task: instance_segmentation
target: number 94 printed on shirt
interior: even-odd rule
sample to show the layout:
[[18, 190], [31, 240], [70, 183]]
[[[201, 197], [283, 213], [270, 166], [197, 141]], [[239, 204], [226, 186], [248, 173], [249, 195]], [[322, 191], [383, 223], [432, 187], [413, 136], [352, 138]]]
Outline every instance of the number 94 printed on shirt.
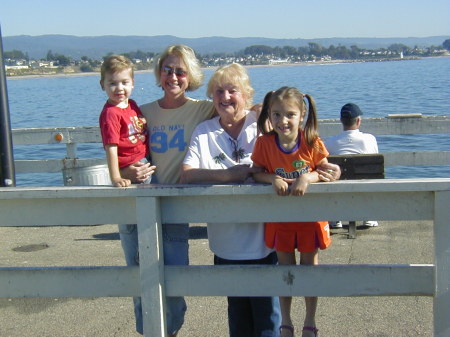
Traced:
[[184, 128], [181, 127], [177, 130], [172, 135], [164, 131], [160, 131], [152, 132], [150, 136], [151, 151], [157, 153], [164, 153], [173, 148], [177, 149], [181, 152], [185, 151], [187, 144], [184, 139]]

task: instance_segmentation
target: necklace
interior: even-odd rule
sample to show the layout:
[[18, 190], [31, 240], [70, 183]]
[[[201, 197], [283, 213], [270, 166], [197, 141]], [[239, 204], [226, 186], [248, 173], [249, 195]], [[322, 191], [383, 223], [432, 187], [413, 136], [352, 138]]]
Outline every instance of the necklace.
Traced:
[[233, 150], [232, 152], [232, 156], [234, 160], [238, 163], [240, 163], [240, 160], [244, 158], [245, 156], [245, 150], [241, 147], [239, 147], [239, 143], [238, 140], [236, 140], [230, 137], [229, 139]]

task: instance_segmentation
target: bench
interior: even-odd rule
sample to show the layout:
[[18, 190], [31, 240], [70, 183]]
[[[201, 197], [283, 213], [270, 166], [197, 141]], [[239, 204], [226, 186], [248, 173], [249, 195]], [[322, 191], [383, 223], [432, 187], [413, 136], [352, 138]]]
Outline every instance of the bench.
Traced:
[[[327, 160], [331, 163], [339, 165], [341, 169], [341, 180], [373, 179], [384, 179], [384, 156], [381, 154], [350, 154], [346, 155], [330, 155]], [[356, 221], [349, 221], [348, 234], [348, 238], [352, 239], [356, 239]]]

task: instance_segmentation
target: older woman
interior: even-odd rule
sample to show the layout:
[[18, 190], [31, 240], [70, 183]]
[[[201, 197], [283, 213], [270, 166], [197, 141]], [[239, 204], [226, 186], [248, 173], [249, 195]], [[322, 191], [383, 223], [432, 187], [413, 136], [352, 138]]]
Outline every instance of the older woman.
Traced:
[[[152, 161], [152, 165], [156, 165], [156, 176], [154, 180], [162, 184], [175, 184], [179, 182], [180, 176], [180, 168], [188, 146], [191, 135], [195, 127], [201, 122], [212, 117], [214, 110], [212, 102], [208, 100], [198, 100], [188, 97], [186, 92], [195, 90], [202, 84], [203, 74], [194, 52], [190, 47], [182, 45], [174, 45], [167, 48], [160, 56], [154, 71], [156, 82], [162, 89], [164, 93], [163, 97], [140, 107], [146, 119], [150, 134], [150, 150]], [[162, 228], [163, 234], [164, 262], [168, 265], [188, 265], [188, 224], [163, 224]], [[183, 297], [167, 297], [166, 304], [167, 332], [169, 336], [175, 336], [183, 324], [186, 305]], [[135, 225], [129, 225], [127, 229], [120, 231], [121, 239], [128, 265], [136, 265], [139, 261], [135, 258], [138, 254], [138, 237]], [[121, 174], [134, 182], [144, 181], [154, 172], [149, 164], [136, 163], [126, 168], [121, 170]], [[137, 331], [142, 333], [142, 311], [140, 298], [134, 298], [135, 305], [136, 327]]]
[[[250, 178], [254, 170], [251, 166], [251, 155], [257, 135], [257, 116], [256, 112], [248, 110], [252, 104], [253, 92], [247, 72], [240, 64], [231, 64], [220, 68], [214, 73], [209, 82], [207, 93], [213, 100], [218, 116], [202, 123], [196, 128], [192, 136], [190, 145], [182, 167], [182, 182], [189, 183], [241, 183]], [[216, 224], [208, 223], [208, 236], [210, 248], [214, 253], [214, 265], [245, 264], [276, 264], [276, 254], [264, 244], [264, 223]], [[281, 321], [278, 297], [228, 297], [228, 318], [230, 337], [267, 336], [276, 336]]]

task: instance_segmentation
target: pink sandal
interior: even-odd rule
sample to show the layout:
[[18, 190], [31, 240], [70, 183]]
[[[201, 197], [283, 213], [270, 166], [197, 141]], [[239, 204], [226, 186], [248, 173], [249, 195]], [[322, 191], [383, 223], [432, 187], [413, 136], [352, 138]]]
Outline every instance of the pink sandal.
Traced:
[[284, 329], [288, 330], [291, 334], [292, 337], [294, 337], [294, 327], [290, 325], [281, 325], [279, 328], [280, 334], [281, 336], [281, 332], [283, 328]]
[[318, 337], [318, 331], [319, 331], [316, 327], [304, 326], [302, 331], [310, 331], [314, 333], [315, 337]]

